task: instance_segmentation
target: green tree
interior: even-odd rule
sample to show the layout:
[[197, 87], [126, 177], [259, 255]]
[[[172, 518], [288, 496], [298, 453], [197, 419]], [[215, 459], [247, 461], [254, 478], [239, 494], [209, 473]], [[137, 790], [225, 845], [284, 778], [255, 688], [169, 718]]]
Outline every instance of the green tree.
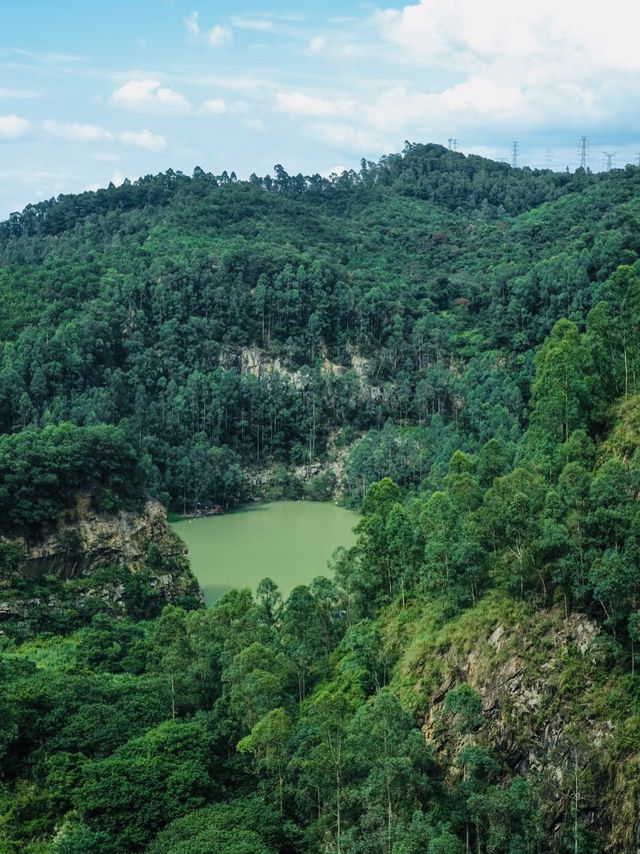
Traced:
[[535, 542], [538, 536], [539, 517], [544, 495], [541, 482], [534, 474], [523, 468], [517, 468], [510, 474], [494, 480], [494, 486], [485, 493], [482, 507], [479, 512], [479, 520], [488, 546], [500, 560], [495, 566], [494, 571], [498, 580], [509, 587], [519, 589], [521, 597], [536, 570]]
[[409, 819], [415, 810], [425, 803], [431, 789], [432, 760], [421, 733], [414, 728], [410, 715], [403, 710], [394, 695], [387, 689], [382, 689], [371, 702], [360, 707], [348, 726], [348, 747], [358, 783], [357, 795], [361, 813], [358, 823], [359, 833], [367, 832], [367, 850], [391, 853], [397, 837], [398, 826], [401, 819]]
[[154, 629], [150, 653], [153, 669], [165, 675], [168, 683], [171, 713], [172, 719], [176, 718], [179, 707], [188, 703], [188, 692], [190, 688], [189, 670], [194, 657], [188, 639], [186, 611], [172, 605], [167, 605]]
[[536, 356], [536, 375], [532, 385], [532, 409], [529, 434], [532, 456], [537, 446], [547, 457], [553, 457], [556, 446], [566, 442], [573, 430], [588, 428], [597, 419], [599, 402], [594, 396], [591, 379], [596, 374], [590, 351], [585, 345], [575, 324], [563, 319], [555, 324], [551, 333]]
[[291, 749], [292, 720], [283, 707], [272, 710], [253, 726], [250, 734], [241, 739], [236, 748], [242, 753], [249, 753], [253, 755], [256, 763], [256, 771], [258, 775], [265, 775], [275, 780], [276, 798], [280, 812], [284, 812], [284, 785], [286, 768]]

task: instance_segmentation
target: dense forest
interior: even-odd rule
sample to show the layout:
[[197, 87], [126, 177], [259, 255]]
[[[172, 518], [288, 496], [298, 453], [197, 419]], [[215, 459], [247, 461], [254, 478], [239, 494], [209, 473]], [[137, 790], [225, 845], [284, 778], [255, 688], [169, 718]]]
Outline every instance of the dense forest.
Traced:
[[[218, 501], [230, 508], [255, 495], [256, 473], [268, 471], [280, 497], [340, 497], [361, 512], [355, 547], [337, 552], [327, 575], [283, 598], [268, 578], [256, 592], [232, 591], [215, 605], [124, 610], [118, 619], [98, 604], [84, 623], [0, 622], [0, 852], [39, 854], [378, 852], [386, 854], [520, 854], [524, 852], [634, 852], [640, 841], [640, 677], [637, 672], [640, 623], [640, 169], [567, 173], [518, 169], [431, 145], [406, 145], [404, 152], [329, 179], [276, 172], [274, 177], [168, 173], [31, 206], [0, 225], [0, 572], [6, 589], [15, 554], [10, 537], [35, 538], [82, 489], [104, 513], [135, 505], [150, 493], [178, 513]], [[303, 482], [297, 471], [307, 463], [321, 464], [314, 480]]]
[[[196, 170], [192, 178], [172, 172], [104, 190], [33, 205], [0, 226], [0, 294], [1, 300], [0, 429], [6, 433], [68, 421], [77, 425], [116, 424], [140, 457], [145, 487], [175, 510], [186, 511], [205, 499], [230, 506], [247, 497], [247, 468], [269, 464], [289, 466], [323, 456], [329, 442], [351, 446], [355, 436], [368, 432], [366, 450], [349, 456], [348, 491], [354, 505], [362, 501], [367, 482], [391, 475], [404, 487], [417, 486], [433, 464], [445, 465], [455, 448], [476, 451], [490, 438], [516, 442], [524, 429], [535, 352], [560, 316], [583, 326], [590, 311], [604, 299], [615, 314], [625, 310], [610, 277], [620, 265], [635, 263], [639, 243], [637, 169], [593, 175], [522, 171], [434, 146], [408, 146], [405, 152], [334, 179], [291, 177], [276, 166], [276, 178], [242, 182]], [[616, 373], [614, 394], [623, 391]]]

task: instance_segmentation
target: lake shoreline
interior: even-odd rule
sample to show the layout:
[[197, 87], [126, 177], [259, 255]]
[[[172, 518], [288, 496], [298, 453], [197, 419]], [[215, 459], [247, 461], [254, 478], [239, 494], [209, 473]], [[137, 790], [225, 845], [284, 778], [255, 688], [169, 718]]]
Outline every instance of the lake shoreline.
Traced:
[[281, 503], [285, 502], [315, 504], [328, 504], [345, 509], [351, 512], [357, 512], [346, 506], [336, 499], [331, 501], [313, 499], [307, 496], [297, 498], [290, 498], [276, 499], [265, 497], [256, 497], [235, 507], [223, 508], [217, 513], [212, 511], [206, 512], [199, 512], [183, 514], [167, 511], [167, 519], [170, 524], [202, 518], [209, 518], [219, 516], [227, 516], [247, 512], [262, 505]]

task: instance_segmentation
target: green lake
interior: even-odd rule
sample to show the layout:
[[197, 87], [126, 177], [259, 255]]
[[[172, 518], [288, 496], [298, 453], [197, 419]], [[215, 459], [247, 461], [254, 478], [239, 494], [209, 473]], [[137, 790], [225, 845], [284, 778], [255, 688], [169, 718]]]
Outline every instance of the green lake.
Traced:
[[308, 583], [319, 575], [328, 575], [327, 564], [337, 546], [350, 546], [356, 541], [352, 529], [358, 521], [358, 514], [330, 503], [285, 501], [253, 505], [234, 512], [215, 517], [206, 517], [172, 523], [171, 528], [187, 543], [191, 567], [199, 582], [209, 606], [233, 587], [250, 587], [254, 593], [259, 582], [269, 576], [278, 586], [285, 599], [295, 586]]

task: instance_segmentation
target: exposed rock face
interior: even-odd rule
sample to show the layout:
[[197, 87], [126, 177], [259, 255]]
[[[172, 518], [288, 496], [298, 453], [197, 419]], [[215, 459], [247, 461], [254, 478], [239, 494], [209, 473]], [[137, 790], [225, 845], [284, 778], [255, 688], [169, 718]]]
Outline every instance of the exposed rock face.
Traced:
[[295, 384], [299, 384], [299, 372], [290, 370], [281, 359], [269, 357], [261, 348], [239, 347], [241, 348], [228, 348], [220, 354], [219, 362], [220, 366], [228, 370], [232, 370], [242, 375], [252, 375], [259, 377], [273, 373], [279, 373], [288, 376]]
[[71, 627], [90, 618], [97, 608], [105, 608], [115, 615], [124, 612], [140, 616], [150, 616], [168, 602], [195, 605], [202, 601], [202, 594], [186, 560], [187, 547], [168, 527], [165, 509], [158, 501], [149, 498], [140, 512], [124, 510], [111, 514], [97, 512], [92, 509], [89, 495], [79, 495], [74, 509], [65, 511], [51, 528], [36, 541], [0, 538], [0, 623], [18, 625], [23, 635], [35, 630], [49, 630], [49, 625], [64, 613]]
[[111, 515], [98, 513], [91, 508], [89, 496], [80, 495], [74, 512], [65, 514], [58, 520], [57, 529], [35, 544], [27, 544], [24, 539], [16, 540], [22, 545], [22, 554], [16, 569], [24, 578], [32, 579], [48, 573], [67, 578], [90, 573], [108, 566], [123, 565], [134, 571], [146, 564], [150, 547], [155, 546], [163, 556], [175, 557], [186, 554], [186, 546], [168, 528], [165, 509], [158, 501], [149, 498], [140, 514], [123, 510]]
[[[487, 747], [502, 765], [505, 776], [524, 775], [544, 791], [542, 819], [548, 829], [558, 833], [558, 845], [570, 811], [575, 808], [575, 778], [579, 779], [578, 820], [582, 827], [596, 829], [611, 841], [611, 850], [634, 854], [640, 851], [640, 804], [635, 775], [628, 770], [640, 766], [639, 747], [621, 748], [620, 734], [627, 724], [615, 719], [616, 709], [608, 704], [609, 691], [606, 682], [607, 637], [593, 620], [579, 612], [565, 616], [554, 609], [541, 616], [493, 625], [462, 646], [454, 645], [439, 648], [435, 659], [424, 659], [424, 675], [439, 676], [439, 684], [423, 677], [414, 688], [421, 693], [426, 689], [428, 698], [422, 730], [440, 754], [453, 756], [470, 744]], [[484, 723], [478, 730], [451, 739], [451, 728], [442, 725], [447, 693], [463, 684], [471, 686], [480, 698]]]

